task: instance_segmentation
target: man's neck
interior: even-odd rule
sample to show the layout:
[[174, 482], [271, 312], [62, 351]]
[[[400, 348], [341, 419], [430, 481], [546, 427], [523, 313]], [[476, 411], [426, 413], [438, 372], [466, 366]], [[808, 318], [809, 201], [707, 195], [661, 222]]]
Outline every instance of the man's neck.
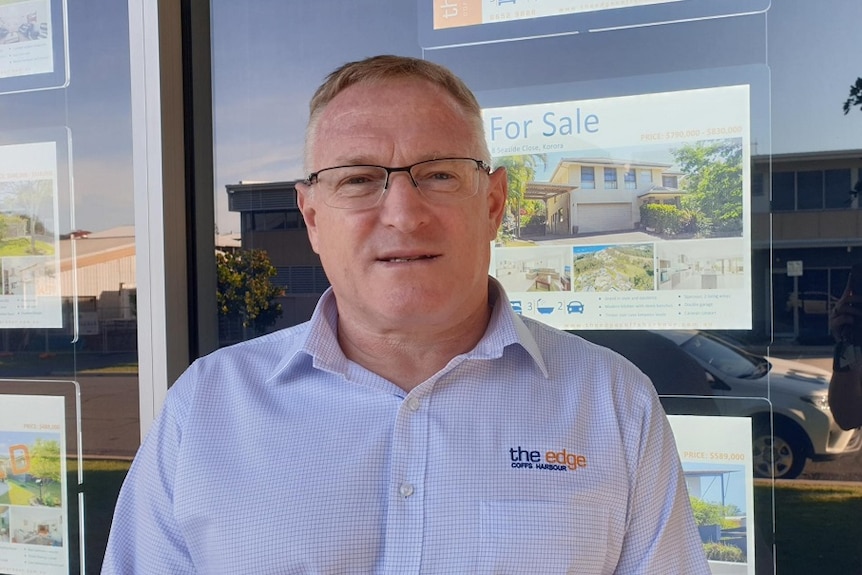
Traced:
[[436, 326], [412, 326], [395, 329], [376, 328], [345, 320], [340, 315], [338, 327], [338, 341], [347, 358], [390, 381], [408, 392], [445, 367], [453, 358], [474, 348], [486, 331], [491, 315], [491, 307], [484, 305], [458, 323], [444, 328]]

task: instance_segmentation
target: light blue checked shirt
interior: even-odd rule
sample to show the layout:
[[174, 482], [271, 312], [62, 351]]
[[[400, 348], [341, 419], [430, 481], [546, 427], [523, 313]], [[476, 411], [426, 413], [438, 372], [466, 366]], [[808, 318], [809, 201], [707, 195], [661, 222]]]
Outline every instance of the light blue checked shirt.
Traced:
[[456, 574], [491, 573], [693, 575], [710, 573], [692, 516], [672, 433], [649, 380], [614, 352], [513, 314], [498, 283], [490, 281], [496, 303], [487, 332], [474, 350], [452, 359], [446, 367], [409, 393], [346, 359], [336, 342], [336, 299], [327, 292], [308, 323], [217, 351], [195, 362], [171, 389], [162, 412], [141, 447], [119, 497], [102, 574], [274, 574], [301, 573]]

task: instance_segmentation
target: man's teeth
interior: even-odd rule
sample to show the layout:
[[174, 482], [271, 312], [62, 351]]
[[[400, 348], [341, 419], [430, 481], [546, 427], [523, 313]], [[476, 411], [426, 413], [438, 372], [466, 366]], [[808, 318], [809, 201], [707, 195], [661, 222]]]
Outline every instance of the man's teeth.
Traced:
[[388, 260], [389, 262], [398, 263], [408, 262], [432, 257], [433, 256], [421, 256], [406, 258], [391, 258]]

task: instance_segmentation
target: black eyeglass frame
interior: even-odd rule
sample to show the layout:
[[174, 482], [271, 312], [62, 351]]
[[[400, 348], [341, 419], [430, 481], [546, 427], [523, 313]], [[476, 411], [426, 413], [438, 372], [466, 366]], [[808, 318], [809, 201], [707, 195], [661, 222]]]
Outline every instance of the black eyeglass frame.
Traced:
[[330, 170], [344, 168], [367, 167], [380, 168], [386, 171], [387, 174], [383, 189], [384, 191], [388, 189], [390, 178], [393, 173], [406, 172], [410, 178], [414, 186], [418, 189], [418, 185], [415, 180], [411, 171], [414, 167], [431, 162], [453, 160], [469, 160], [475, 162], [478, 170], [490, 175], [491, 167], [486, 161], [468, 157], [446, 157], [444, 158], [436, 158], [428, 160], [424, 160], [407, 166], [397, 167], [392, 167], [370, 164], [356, 164], [333, 166], [309, 173], [303, 182], [306, 185], [310, 186], [318, 183], [320, 173]]

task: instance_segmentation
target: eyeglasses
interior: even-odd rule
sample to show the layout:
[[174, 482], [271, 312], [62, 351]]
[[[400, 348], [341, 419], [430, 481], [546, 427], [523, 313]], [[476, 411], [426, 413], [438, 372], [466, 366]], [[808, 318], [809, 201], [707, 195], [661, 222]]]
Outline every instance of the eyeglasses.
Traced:
[[413, 184], [428, 201], [437, 204], [451, 203], [474, 196], [478, 191], [479, 173], [490, 174], [490, 167], [485, 161], [469, 158], [446, 158], [424, 161], [402, 167], [388, 167], [373, 165], [354, 165], [330, 167], [309, 174], [305, 181], [306, 185], [319, 185], [326, 205], [334, 208], [359, 210], [374, 207], [380, 202], [389, 185], [391, 173], [404, 172], [408, 174]]

